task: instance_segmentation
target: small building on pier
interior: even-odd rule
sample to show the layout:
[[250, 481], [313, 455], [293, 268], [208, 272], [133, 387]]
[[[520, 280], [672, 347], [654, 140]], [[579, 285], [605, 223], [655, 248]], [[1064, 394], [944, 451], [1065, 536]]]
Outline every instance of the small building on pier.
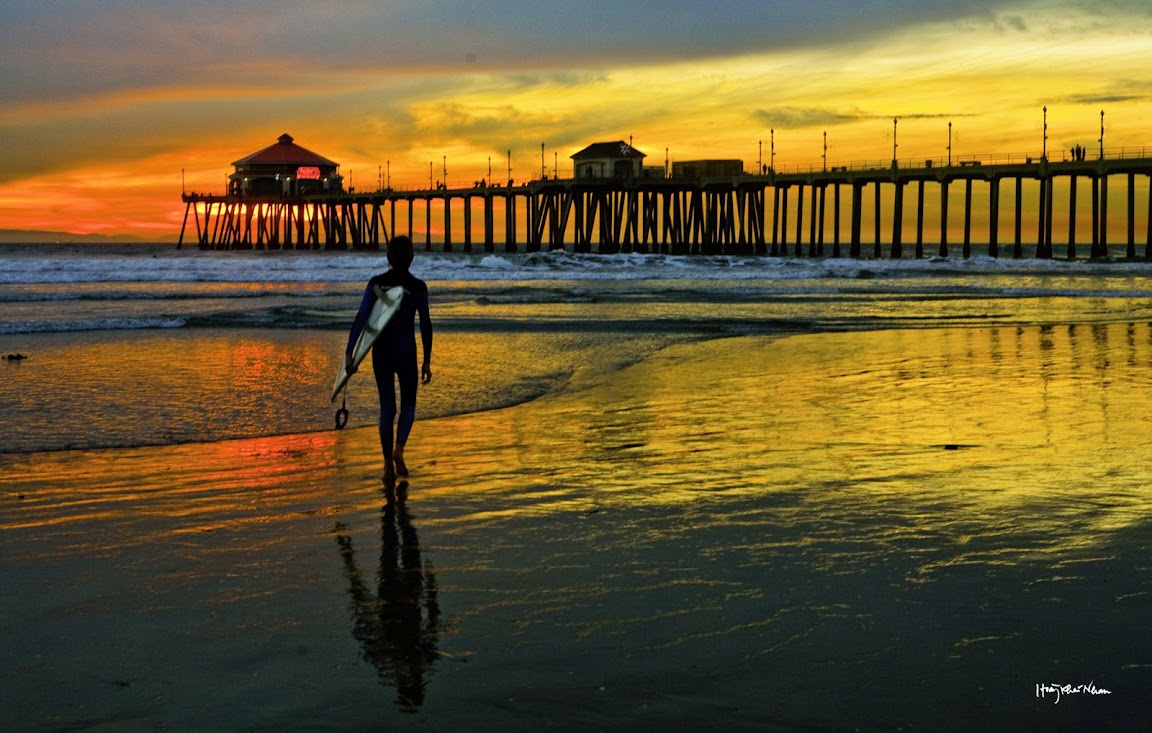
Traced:
[[743, 161], [735, 159], [711, 159], [707, 160], [681, 161], [672, 163], [672, 177], [678, 179], [697, 180], [709, 178], [730, 178], [744, 174]]
[[594, 143], [571, 156], [574, 163], [574, 179], [603, 179], [642, 178], [644, 171], [643, 160], [647, 156], [624, 141]]
[[281, 135], [276, 143], [234, 162], [235, 172], [229, 176], [229, 194], [236, 196], [288, 196], [343, 191], [343, 180], [338, 171], [338, 164], [294, 143], [293, 137], [286, 133]]

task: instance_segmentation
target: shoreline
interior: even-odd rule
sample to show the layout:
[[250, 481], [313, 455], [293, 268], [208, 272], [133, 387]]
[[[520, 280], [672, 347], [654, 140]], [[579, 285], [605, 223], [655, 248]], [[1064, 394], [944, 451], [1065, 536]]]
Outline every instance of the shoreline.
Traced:
[[[1, 445], [0, 456], [34, 454], [41, 451], [131, 448], [146, 445], [178, 445], [224, 439], [331, 431], [340, 400], [329, 402], [329, 391], [347, 331], [330, 329], [213, 328], [44, 334], [21, 342], [35, 342], [27, 360], [2, 366], [8, 378], [0, 392], [11, 427]], [[457, 333], [441, 331], [437, 344], [434, 383], [420, 390], [420, 413], [424, 419], [509, 407], [566, 387], [570, 380], [587, 383], [685, 337], [674, 334], [552, 334], [542, 331], [513, 334]], [[375, 424], [378, 401], [370, 369], [350, 382], [345, 396], [353, 417], [349, 428]], [[13, 340], [0, 336], [0, 352]]]
[[[3, 365], [11, 377], [1, 394], [15, 429], [7, 431], [8, 445], [0, 447], [0, 457], [70, 450], [122, 449], [330, 431], [339, 402], [329, 404], [326, 386], [337, 364], [344, 328], [299, 328], [213, 325], [176, 328], [54, 332], [0, 335], [0, 352], [26, 353], [29, 358]], [[1026, 315], [946, 313], [913, 315], [880, 311], [859, 322], [840, 322], [841, 314], [831, 314], [821, 321], [784, 316], [769, 323], [746, 322], [730, 331], [710, 331], [698, 324], [665, 323], [652, 334], [610, 329], [551, 332], [541, 327], [498, 331], [438, 329], [435, 384], [420, 391], [420, 419], [456, 416], [519, 405], [549, 394], [590, 386], [673, 345], [759, 336], [781, 339], [807, 335], [904, 331], [911, 333], [956, 329], [1047, 329], [1137, 326], [1145, 321], [1139, 300], [1067, 295], [1064, 300], [1082, 307], [1060, 306], [1050, 319], [1039, 318], [1041, 311]], [[179, 400], [174, 409], [202, 419], [177, 428], [179, 436], [162, 435], [154, 429], [118, 439], [116, 433], [92, 423], [93, 415], [115, 412], [136, 414], [139, 424], [162, 423], [171, 432], [171, 415], [156, 414], [156, 395], [171, 401], [170, 393]], [[348, 427], [375, 425], [376, 393], [369, 375], [351, 381], [346, 396], [354, 418]], [[291, 403], [266, 415], [279, 427], [260, 430], [261, 408], [280, 394], [290, 396]], [[96, 401], [78, 406], [65, 399], [76, 385], [95, 380], [85, 387]], [[70, 443], [57, 432], [63, 425], [83, 430]], [[23, 439], [21, 430], [38, 430], [50, 441], [36, 444], [35, 432]], [[85, 442], [93, 431], [103, 436], [103, 443]], [[190, 349], [199, 363], [187, 363]], [[1050, 307], [1058, 298], [1042, 298]]]

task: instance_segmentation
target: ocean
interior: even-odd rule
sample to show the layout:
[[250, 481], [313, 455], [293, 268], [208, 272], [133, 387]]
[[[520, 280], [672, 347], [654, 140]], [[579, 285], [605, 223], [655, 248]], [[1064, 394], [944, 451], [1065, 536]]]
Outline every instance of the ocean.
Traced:
[[[326, 392], [366, 279], [388, 267], [379, 253], [204, 252], [163, 245], [0, 245], [0, 353], [28, 357], [3, 363], [0, 408], [8, 427], [0, 437], [0, 453], [181, 443], [328, 430], [335, 423]], [[520, 403], [638, 362], [672, 343], [738, 336], [874, 329], [915, 329], [962, 326], [1078, 324], [1152, 321], [1152, 269], [1146, 263], [992, 259], [855, 260], [713, 256], [420, 253], [412, 270], [429, 283], [436, 335], [435, 384], [421, 393], [421, 417], [465, 414]], [[354, 427], [375, 421], [375, 394], [369, 376], [353, 380], [346, 396]]]
[[616, 255], [419, 253], [412, 270], [429, 283], [435, 334], [432, 383], [420, 390], [417, 422], [407, 449], [411, 481], [382, 486], [374, 385], [369, 374], [354, 377], [347, 395], [351, 427], [337, 432], [328, 390], [366, 279], [385, 268], [381, 254], [178, 251], [171, 246], [7, 246], [0, 249], [0, 355], [23, 354], [0, 365], [0, 728], [7, 730], [612, 730], [893, 731], [1148, 730], [1152, 688], [1151, 573], [1152, 267], [1147, 263], [989, 259], [864, 260]]

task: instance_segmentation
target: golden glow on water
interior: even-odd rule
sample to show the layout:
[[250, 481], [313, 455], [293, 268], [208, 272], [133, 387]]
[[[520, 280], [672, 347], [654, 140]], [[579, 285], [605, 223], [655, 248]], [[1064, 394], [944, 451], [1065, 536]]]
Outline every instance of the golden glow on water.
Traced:
[[228, 535], [250, 533], [253, 526], [298, 519], [301, 513], [316, 514], [318, 497], [331, 501], [331, 487], [313, 478], [326, 475], [347, 460], [334, 432], [156, 448], [7, 456], [6, 499], [11, 502], [0, 531], [30, 530], [29, 544], [49, 543], [44, 546], [68, 554], [83, 552], [104, 553], [189, 533], [227, 531]]
[[[335, 368], [332, 361], [340, 335], [333, 334], [330, 343], [289, 330], [256, 332], [240, 329], [204, 334], [191, 329], [147, 331], [95, 332], [88, 334], [43, 334], [22, 338], [23, 348], [35, 354], [25, 365], [7, 372], [2, 394], [16, 412], [33, 417], [11, 433], [16, 444], [7, 443], [8, 450], [27, 450], [30, 443], [58, 447], [179, 442], [211, 436], [259, 435], [284, 431], [282, 426], [295, 422], [302, 405], [327, 404], [326, 387]], [[122, 302], [89, 305], [91, 314], [123, 317]], [[29, 437], [23, 445], [19, 439], [23, 433]]]
[[[18, 700], [40, 700], [37, 686], [63, 668], [114, 672], [169, 711], [233, 680], [249, 702], [227, 711], [242, 714], [293, 678], [307, 680], [287, 706], [297, 713], [320, 697], [343, 700], [347, 717], [385, 719], [407, 671], [418, 674], [426, 712], [454, 721], [463, 709], [514, 723], [545, 709], [592, 720], [650, 721], [655, 710], [690, 710], [680, 689], [715, 703], [691, 719], [704, 728], [715, 711], [767, 705], [810, 727], [836, 729], [865, 720], [893, 730], [907, 720], [927, 730], [943, 708], [970, 730], [987, 709], [1002, 711], [1017, 729], [1029, 729], [1031, 679], [1080, 674], [1120, 690], [1144, 689], [1146, 634], [1138, 624], [1148, 605], [1147, 518], [1152, 512], [1148, 390], [1152, 385], [1152, 326], [1146, 323], [958, 328], [739, 338], [673, 346], [602, 381], [574, 381], [566, 391], [511, 408], [418, 422], [406, 454], [413, 473], [405, 505], [381, 492], [379, 448], [373, 428], [161, 448], [0, 456], [0, 529], [6, 578], [37, 593], [6, 594], [5, 605], [17, 609], [13, 653], [49, 661], [12, 675]], [[204, 667], [188, 666], [153, 634], [205, 657]], [[845, 697], [845, 709], [821, 707], [830, 689]], [[103, 681], [84, 688], [91, 701], [109, 697]], [[979, 711], [972, 708], [973, 679], [986, 686]], [[574, 705], [572, 696], [593, 686], [605, 688]]]
[[[480, 505], [460, 522], [487, 521], [520, 512], [599, 510], [634, 511], [637, 507], [705, 503], [717, 512], [710, 522], [759, 522], [759, 503], [772, 494], [791, 497], [798, 522], [814, 511], [832, 534], [843, 516], [875, 517], [877, 538], [944, 534], [962, 547], [967, 537], [993, 532], [1021, 554], [1092, 543], [1101, 535], [1140, 523], [1152, 508], [1152, 471], [1142, 458], [1152, 442], [1144, 427], [1152, 416], [1145, 394], [1152, 385], [1152, 334], [1147, 324], [887, 331], [766, 339], [747, 338], [674, 347], [599, 387], [546, 400], [549, 409], [528, 409], [471, 416], [472, 440], [436, 440], [439, 472], [472, 474], [460, 487]], [[489, 448], [477, 475], [460, 464], [476, 456], [474, 439]], [[1050, 538], [1029, 548], [1006, 539], [1015, 535]], [[773, 522], [787, 522], [788, 510], [778, 509]]]
[[[596, 386], [573, 381], [572, 391], [515, 408], [420, 424], [416, 437], [440, 492], [477, 505], [455, 521], [486, 523], [517, 515], [704, 502], [716, 508], [715, 523], [757, 521], [757, 503], [772, 495], [790, 498], [796, 512], [818, 509], [834, 529], [837, 515], [880, 512], [887, 517], [876, 529], [881, 536], [943, 531], [962, 544], [964, 536], [989, 531], [1049, 536], [1057, 543], [1090, 544], [1096, 534], [1130, 527], [1152, 511], [1152, 471], [1143, 459], [1152, 442], [1146, 430], [1152, 406], [1145, 397], [1152, 382], [1152, 329], [1146, 323], [1073, 326], [879, 331], [767, 339], [751, 337], [672, 347]], [[14, 526], [112, 516], [124, 500], [158, 502], [171, 517], [228, 513], [210, 499], [218, 491], [230, 502], [245, 494], [262, 500], [298, 490], [296, 476], [333, 467], [332, 433], [312, 436], [216, 443], [199, 450], [179, 448], [185, 467], [141, 465], [145, 484], [101, 486], [98, 476], [134, 469], [117, 452], [70, 456], [61, 473], [25, 477], [41, 488], [67, 477], [65, 493], [50, 501], [65, 514], [20, 519]], [[224, 363], [196, 350], [185, 355], [183, 368], [216, 370], [252, 382], [274, 380], [307, 366], [307, 353], [288, 370], [261, 344], [232, 343]], [[164, 477], [174, 467], [177, 482], [194, 482], [170, 495]], [[379, 461], [370, 429], [362, 462]], [[257, 400], [244, 410], [263, 410]]]

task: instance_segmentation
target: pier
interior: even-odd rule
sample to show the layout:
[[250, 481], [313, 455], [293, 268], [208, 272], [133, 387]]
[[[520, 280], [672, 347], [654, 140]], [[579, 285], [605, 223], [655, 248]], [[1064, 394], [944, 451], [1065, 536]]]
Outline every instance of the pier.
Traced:
[[182, 194], [186, 209], [179, 241], [193, 237], [200, 249], [329, 250], [375, 250], [396, 234], [406, 234], [429, 252], [530, 252], [559, 249], [575, 252], [770, 255], [774, 256], [896, 258], [972, 254], [975, 245], [992, 257], [1107, 258], [1110, 246], [1124, 245], [1126, 258], [1152, 258], [1152, 156], [1142, 150], [1089, 160], [1049, 160], [1043, 157], [1000, 161], [963, 160], [845, 166], [802, 172], [773, 171], [717, 177], [542, 178], [517, 185], [438, 185], [427, 190], [253, 194]]

